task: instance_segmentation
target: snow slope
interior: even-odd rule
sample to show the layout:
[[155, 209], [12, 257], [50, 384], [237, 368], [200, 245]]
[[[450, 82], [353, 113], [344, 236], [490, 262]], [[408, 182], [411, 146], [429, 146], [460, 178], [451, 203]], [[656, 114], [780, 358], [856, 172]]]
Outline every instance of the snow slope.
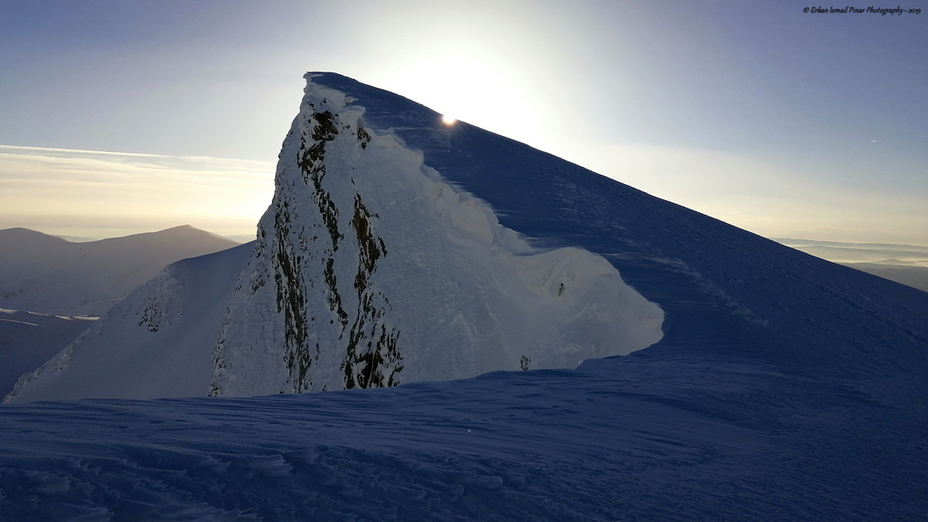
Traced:
[[5, 395], [10, 392], [20, 375], [34, 370], [69, 345], [75, 338], [92, 324], [94, 318], [76, 317], [64, 317], [19, 311], [0, 309], [0, 395]]
[[798, 252], [461, 122], [448, 132], [435, 113], [408, 100], [334, 74], [312, 76], [312, 82], [354, 97], [371, 129], [389, 129], [451, 185], [491, 205], [501, 226], [533, 238], [532, 247], [579, 247], [601, 256], [621, 272], [621, 279], [664, 310], [663, 338], [656, 344], [623, 357], [587, 359], [578, 369], [496, 372], [465, 380], [406, 384], [395, 388], [244, 398], [204, 398], [149, 401], [81, 401], [0, 406], [0, 519], [297, 520], [890, 520], [921, 521], [928, 512], [928, 444], [928, 294]]
[[182, 226], [156, 232], [83, 243], [74, 243], [27, 229], [19, 228], [0, 230], [0, 308], [23, 310], [47, 314], [100, 316], [136, 287], [156, 275], [165, 266], [181, 259], [207, 254], [233, 247], [237, 243], [189, 226]]
[[19, 380], [10, 395], [21, 401], [79, 398], [101, 396], [132, 398], [206, 396], [212, 369], [212, 348], [237, 278], [254, 247], [253, 242], [209, 255], [183, 260], [168, 266], [159, 275], [140, 286], [47, 363]]

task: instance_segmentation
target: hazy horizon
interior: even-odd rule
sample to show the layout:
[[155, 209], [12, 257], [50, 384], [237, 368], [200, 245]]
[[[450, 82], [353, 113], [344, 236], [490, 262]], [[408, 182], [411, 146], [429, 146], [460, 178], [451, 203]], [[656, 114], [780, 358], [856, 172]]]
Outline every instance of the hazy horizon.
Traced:
[[304, 71], [331, 70], [391, 91], [449, 115], [545, 151], [642, 190], [766, 237], [789, 237], [820, 241], [928, 245], [928, 118], [925, 13], [898, 15], [804, 13], [805, 3], [789, 1], [754, 4], [732, 3], [498, 1], [490, 2], [270, 2], [266, 3], [184, 2], [135, 3], [43, 1], [0, 5], [0, 121], [0, 229], [21, 226], [59, 235], [106, 238], [187, 224], [225, 236], [249, 236], [271, 199], [277, 154], [301, 99]]

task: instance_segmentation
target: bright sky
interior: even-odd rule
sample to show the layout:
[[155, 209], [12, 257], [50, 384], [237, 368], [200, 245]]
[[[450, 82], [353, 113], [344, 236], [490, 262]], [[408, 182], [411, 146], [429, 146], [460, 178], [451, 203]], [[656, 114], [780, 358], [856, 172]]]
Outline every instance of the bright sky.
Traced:
[[755, 2], [565, 1], [276, 1], [212, 0], [155, 2], [0, 0], [0, 228], [23, 226], [55, 234], [100, 237], [148, 231], [186, 223], [221, 234], [248, 236], [271, 199], [276, 153], [298, 109], [306, 70], [334, 71], [395, 92], [450, 115], [552, 153], [650, 193], [770, 237], [928, 245], [928, 6], [913, 0], [902, 9], [925, 9], [918, 15], [803, 13], [807, 0]]

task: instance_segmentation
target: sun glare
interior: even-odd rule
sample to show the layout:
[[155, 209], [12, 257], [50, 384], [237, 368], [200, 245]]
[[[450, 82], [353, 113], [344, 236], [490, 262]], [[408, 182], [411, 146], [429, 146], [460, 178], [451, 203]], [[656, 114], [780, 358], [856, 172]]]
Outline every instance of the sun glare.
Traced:
[[446, 115], [442, 115], [442, 120], [443, 124], [447, 126], [451, 126], [455, 124], [457, 120], [454, 118], [450, 116]]

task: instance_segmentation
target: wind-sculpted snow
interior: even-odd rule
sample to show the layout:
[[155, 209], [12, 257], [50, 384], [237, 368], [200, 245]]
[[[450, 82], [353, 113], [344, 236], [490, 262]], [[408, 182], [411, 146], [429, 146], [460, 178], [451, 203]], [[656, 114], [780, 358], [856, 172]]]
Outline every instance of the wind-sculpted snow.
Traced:
[[623, 355], [646, 347], [661, 339], [662, 310], [626, 285], [607, 260], [579, 248], [535, 249], [513, 231], [500, 225], [490, 206], [447, 183], [389, 129], [373, 129], [363, 120], [364, 107], [340, 92], [315, 85], [310, 77], [300, 112], [284, 144], [278, 168], [274, 201], [260, 223], [257, 252], [233, 301], [216, 350], [212, 395], [242, 395], [393, 386], [405, 382], [464, 378], [495, 370], [575, 367], [585, 358]]

